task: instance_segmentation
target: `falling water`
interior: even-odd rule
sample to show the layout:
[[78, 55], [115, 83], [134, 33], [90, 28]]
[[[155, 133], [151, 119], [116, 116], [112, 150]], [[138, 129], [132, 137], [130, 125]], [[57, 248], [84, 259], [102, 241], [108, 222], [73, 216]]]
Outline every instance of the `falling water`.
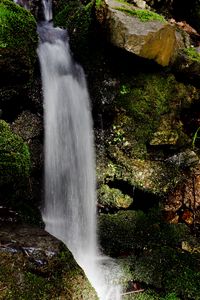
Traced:
[[50, 0], [42, 0], [43, 7], [45, 20], [47, 21], [51, 21], [52, 19], [52, 1]]
[[79, 65], [75, 64], [71, 57], [68, 41], [67, 32], [59, 28], [55, 28], [48, 22], [37, 28], [40, 36], [40, 43], [38, 50], [41, 68], [44, 96], [45, 142], [45, 204], [43, 212], [43, 217], [47, 231], [64, 242], [70, 250], [78, 263], [82, 268], [97, 292], [99, 299], [104, 300], [120, 300], [120, 286], [115, 283], [121, 275], [118, 267], [113, 260], [100, 255], [97, 244], [96, 225], [95, 161], [94, 146], [89, 98], [87, 87], [83, 70]]

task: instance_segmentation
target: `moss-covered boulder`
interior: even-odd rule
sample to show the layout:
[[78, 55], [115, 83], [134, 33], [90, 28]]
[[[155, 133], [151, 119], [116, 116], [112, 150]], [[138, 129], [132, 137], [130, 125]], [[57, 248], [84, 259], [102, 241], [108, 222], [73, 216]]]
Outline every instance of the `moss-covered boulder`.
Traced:
[[184, 47], [184, 39], [180, 31], [177, 31], [176, 28], [167, 23], [163, 17], [151, 11], [143, 9], [140, 9], [124, 1], [110, 0], [100, 1], [105, 4], [103, 7], [104, 13], [101, 12], [101, 9], [97, 8], [97, 18], [105, 29], [111, 43], [116, 46], [125, 49], [125, 50], [141, 57], [153, 60], [163, 66], [167, 66], [174, 61], [177, 54], [177, 50]]
[[16, 181], [20, 181], [29, 176], [30, 168], [30, 155], [28, 145], [23, 142], [22, 138], [12, 132], [8, 124], [4, 121], [0, 119], [0, 185], [5, 184], [11, 183], [15, 183]]
[[77, 300], [86, 299], [97, 300], [96, 294], [87, 279], [84, 273], [75, 261], [72, 255], [69, 251], [62, 243], [39, 228], [26, 225], [18, 225], [14, 224], [9, 226], [4, 224], [1, 228], [0, 233], [0, 241], [1, 245], [0, 252], [0, 299], [9, 300], [24, 300], [33, 299], [44, 300], [63, 299], [68, 300], [77, 299]]
[[32, 14], [12, 1], [10, 0], [0, 0], [0, 22], [1, 30], [0, 53], [0, 70], [2, 75], [1, 84], [1, 108], [7, 107], [8, 105], [7, 101], [17, 96], [20, 90], [25, 87], [33, 76], [34, 69], [34, 65], [36, 61], [36, 49], [38, 40], [36, 30], [36, 22]]

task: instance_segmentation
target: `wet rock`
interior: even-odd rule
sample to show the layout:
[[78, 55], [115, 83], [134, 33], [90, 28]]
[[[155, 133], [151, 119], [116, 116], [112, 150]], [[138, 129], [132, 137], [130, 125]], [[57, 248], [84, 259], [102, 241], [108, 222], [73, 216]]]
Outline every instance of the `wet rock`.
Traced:
[[[114, 0], [106, 0], [105, 5], [101, 4], [104, 10], [104, 14], [100, 9], [99, 16], [99, 20], [104, 29], [106, 28], [110, 42], [114, 45], [142, 57], [154, 60], [159, 64], [163, 66], [166, 66], [173, 62], [177, 54], [177, 50], [184, 47], [184, 40], [180, 32], [177, 31], [175, 27], [169, 24], [160, 16], [148, 10], [138, 10], [138, 8], [129, 4], [118, 2]], [[97, 11], [97, 20], [98, 18], [98, 9]]]
[[31, 226], [23, 225], [18, 226], [14, 225], [8, 226], [3, 225], [0, 231], [0, 279], [1, 295], [2, 299], [50, 299], [89, 299], [97, 300], [96, 295], [93, 289], [90, 285], [83, 272], [77, 264], [71, 254], [62, 243], [47, 233], [42, 229]]

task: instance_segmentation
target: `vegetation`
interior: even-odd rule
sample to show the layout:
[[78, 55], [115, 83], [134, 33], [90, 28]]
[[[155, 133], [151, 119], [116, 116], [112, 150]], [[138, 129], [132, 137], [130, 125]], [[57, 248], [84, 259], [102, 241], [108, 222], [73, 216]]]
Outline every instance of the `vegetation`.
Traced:
[[156, 20], [163, 22], [166, 22], [165, 18], [162, 16], [158, 14], [147, 10], [141, 9], [132, 9], [125, 7], [118, 7], [114, 9], [116, 9], [120, 11], [124, 12], [132, 16], [134, 16], [138, 18], [143, 22], [151, 21]]
[[28, 177], [30, 170], [30, 155], [28, 147], [23, 141], [22, 138], [12, 132], [8, 124], [4, 121], [0, 119], [0, 185], [5, 183], [14, 182], [16, 181], [16, 179]]
[[199, 132], [200, 132], [200, 128], [199, 126], [195, 133], [193, 137], [192, 144], [193, 149], [195, 146], [195, 142], [196, 144], [197, 139], [200, 139]]

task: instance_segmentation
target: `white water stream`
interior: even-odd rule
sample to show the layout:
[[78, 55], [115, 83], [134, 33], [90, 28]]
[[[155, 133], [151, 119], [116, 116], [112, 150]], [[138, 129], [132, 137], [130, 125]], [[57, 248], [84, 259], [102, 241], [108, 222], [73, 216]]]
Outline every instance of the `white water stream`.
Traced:
[[[104, 257], [99, 253], [96, 234], [97, 230], [96, 219], [96, 201], [95, 162], [94, 145], [90, 104], [84, 72], [80, 66], [74, 63], [71, 56], [66, 31], [54, 27], [50, 24], [45, 22], [38, 30], [41, 41], [38, 48], [38, 53], [41, 66], [44, 100], [45, 140], [45, 204], [43, 212], [43, 219], [46, 225], [45, 229], [51, 234], [63, 241], [71, 251], [78, 264], [81, 266], [89, 280], [95, 289], [100, 300], [121, 300], [121, 287], [116, 283], [121, 276], [120, 270], [114, 261], [107, 257]], [[51, 18], [51, 13], [44, 13], [49, 21]]]

